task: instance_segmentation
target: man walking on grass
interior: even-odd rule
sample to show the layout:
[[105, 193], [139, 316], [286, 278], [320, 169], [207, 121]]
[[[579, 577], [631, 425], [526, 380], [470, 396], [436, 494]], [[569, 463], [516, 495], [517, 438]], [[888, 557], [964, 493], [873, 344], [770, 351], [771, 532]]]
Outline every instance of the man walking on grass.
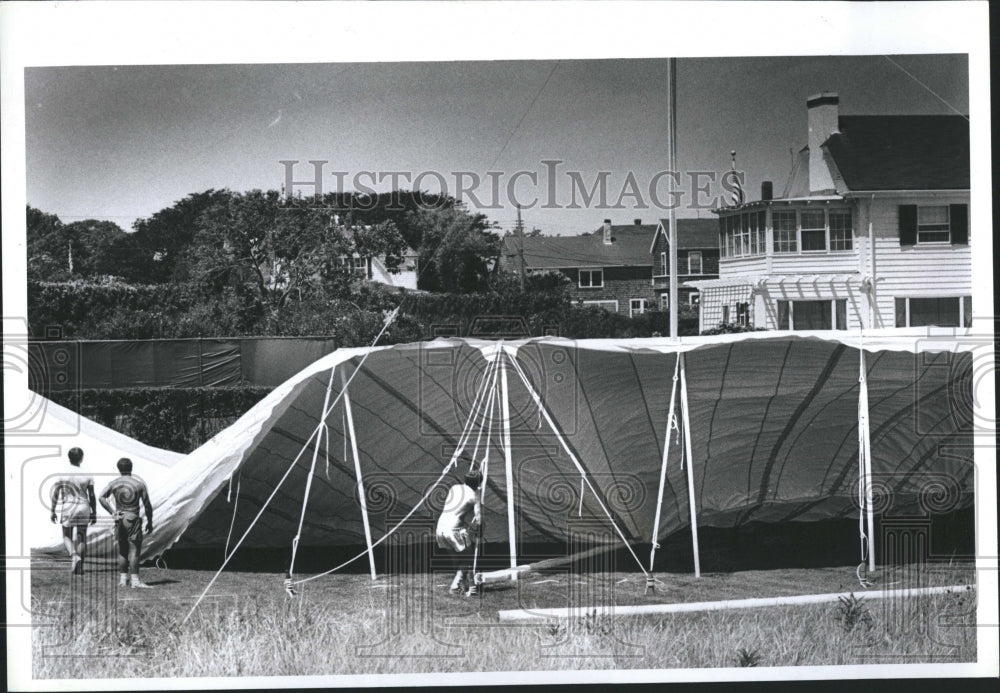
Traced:
[[[101, 506], [115, 519], [119, 558], [120, 586], [126, 586], [130, 584], [132, 588], [146, 588], [150, 586], [141, 582], [139, 576], [139, 564], [143, 539], [142, 525], [139, 511], [141, 502], [144, 507], [147, 522], [145, 534], [152, 532], [152, 508], [145, 482], [132, 475], [132, 461], [128, 458], [122, 458], [116, 463], [121, 476], [113, 481], [105, 488], [100, 497]], [[109, 501], [110, 496], [114, 496], [114, 509]]]
[[454, 594], [462, 592], [466, 582], [470, 582], [466, 596], [471, 596], [477, 593], [477, 589], [472, 572], [472, 554], [474, 545], [478, 544], [478, 532], [481, 526], [482, 516], [479, 489], [482, 483], [482, 474], [477, 470], [472, 470], [464, 476], [464, 483], [453, 485], [449, 490], [442, 513], [438, 520], [436, 531], [436, 540], [439, 547], [453, 553], [453, 566], [458, 569], [449, 590]]
[[73, 473], [59, 477], [52, 489], [50, 497], [51, 505], [51, 521], [62, 525], [63, 543], [71, 559], [71, 574], [82, 575], [86, 546], [88, 525], [96, 524], [96, 507], [93, 478], [77, 471], [81, 466], [84, 454], [81, 448], [75, 447], [68, 451], [69, 462], [74, 469]]

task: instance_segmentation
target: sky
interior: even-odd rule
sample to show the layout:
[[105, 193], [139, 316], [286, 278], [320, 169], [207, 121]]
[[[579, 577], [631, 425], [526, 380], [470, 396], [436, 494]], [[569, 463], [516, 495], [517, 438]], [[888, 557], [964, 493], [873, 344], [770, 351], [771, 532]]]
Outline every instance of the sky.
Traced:
[[[210, 189], [282, 189], [286, 180], [283, 160], [295, 160], [294, 181], [313, 179], [311, 160], [322, 160], [325, 190], [336, 189], [335, 171], [345, 172], [343, 189], [351, 191], [357, 173], [384, 173], [381, 185], [363, 175], [360, 183], [379, 191], [390, 190], [390, 172], [409, 172], [411, 181], [421, 172], [441, 173], [448, 193], [457, 194], [455, 172], [473, 172], [483, 180], [467, 203], [506, 229], [513, 228], [519, 201], [526, 226], [550, 234], [571, 235], [593, 230], [607, 217], [620, 224], [666, 218], [667, 182], [661, 176], [654, 199], [649, 186], [667, 166], [667, 59], [452, 62], [35, 67], [25, 69], [27, 204], [71, 222], [87, 218], [112, 220], [124, 229], [189, 194]], [[860, 56], [679, 59], [677, 64], [678, 168], [682, 173], [680, 217], [711, 216], [692, 205], [690, 171], [727, 172], [733, 149], [750, 199], [758, 198], [761, 181], [772, 180], [779, 194], [790, 170], [790, 151], [806, 144], [806, 97], [824, 90], [839, 93], [841, 114], [968, 114], [968, 61], [965, 55]], [[573, 188], [569, 172], [576, 172], [588, 190], [607, 171], [607, 204], [614, 206], [625, 188], [619, 209], [599, 209], [596, 198], [587, 206], [577, 190], [577, 208], [568, 208]], [[423, 177], [421, 188], [438, 193], [441, 181], [431, 173]], [[500, 194], [494, 197], [487, 171], [494, 171]], [[638, 189], [628, 187], [631, 172]], [[297, 186], [307, 196], [313, 187]], [[711, 185], [710, 196], [723, 191]]]

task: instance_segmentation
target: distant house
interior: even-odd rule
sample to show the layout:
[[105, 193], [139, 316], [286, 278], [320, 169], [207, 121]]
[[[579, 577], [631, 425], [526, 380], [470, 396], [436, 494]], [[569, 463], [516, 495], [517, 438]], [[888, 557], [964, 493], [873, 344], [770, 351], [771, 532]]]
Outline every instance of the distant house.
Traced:
[[652, 259], [650, 249], [657, 226], [643, 223], [638, 219], [631, 225], [613, 225], [607, 218], [601, 227], [591, 233], [575, 236], [548, 237], [544, 236], [525, 237], [509, 236], [504, 238], [500, 264], [501, 269], [515, 273], [520, 271], [523, 248], [523, 262], [526, 273], [550, 271], [560, 272], [570, 280], [570, 294], [576, 302], [630, 315], [640, 314], [654, 307], [656, 299], [652, 278]]
[[[695, 287], [685, 284], [691, 280], [717, 278], [719, 265], [718, 225], [715, 219], [677, 219], [678, 247], [677, 259], [678, 277], [678, 309], [697, 308], [700, 300], [699, 292]], [[669, 262], [669, 220], [663, 219], [657, 225], [650, 248], [653, 266], [652, 279], [656, 302], [660, 309], [665, 311], [669, 309], [669, 287], [670, 283]]]
[[808, 145], [799, 151], [782, 194], [774, 198], [770, 182], [763, 183], [760, 200], [718, 209], [719, 279], [686, 282], [701, 292], [700, 330], [726, 323], [774, 329], [800, 330], [933, 325], [950, 326], [969, 325], [971, 318], [971, 236], [969, 225], [970, 149], [968, 120], [960, 116], [839, 116], [839, 96], [826, 92], [808, 98]]
[[403, 260], [395, 273], [390, 272], [386, 266], [384, 256], [367, 258], [367, 278], [371, 281], [393, 287], [416, 290], [418, 273], [417, 267], [418, 259], [418, 252], [408, 247], [403, 252]]

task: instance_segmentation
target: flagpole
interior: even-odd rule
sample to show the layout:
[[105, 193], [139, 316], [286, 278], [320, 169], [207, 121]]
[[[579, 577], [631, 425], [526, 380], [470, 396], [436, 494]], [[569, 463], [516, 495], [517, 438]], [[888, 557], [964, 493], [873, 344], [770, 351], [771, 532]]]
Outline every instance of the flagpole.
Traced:
[[676, 161], [676, 58], [669, 58], [667, 76], [668, 82], [668, 177], [670, 198], [668, 239], [669, 245], [669, 305], [670, 339], [678, 339], [678, 302], [677, 251], [677, 226], [675, 196], [675, 182], [673, 177], [677, 172]]

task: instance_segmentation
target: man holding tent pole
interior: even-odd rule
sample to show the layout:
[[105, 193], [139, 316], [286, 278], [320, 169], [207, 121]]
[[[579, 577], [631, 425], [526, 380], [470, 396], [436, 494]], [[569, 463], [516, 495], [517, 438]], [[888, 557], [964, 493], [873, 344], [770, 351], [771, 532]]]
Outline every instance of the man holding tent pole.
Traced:
[[478, 545], [478, 536], [482, 521], [482, 513], [479, 492], [482, 481], [482, 473], [477, 469], [472, 469], [464, 476], [464, 483], [454, 485], [450, 488], [441, 514], [437, 522], [436, 535], [437, 545], [452, 554], [452, 566], [457, 572], [449, 590], [454, 594], [461, 592], [468, 581], [466, 596], [474, 595], [477, 590], [473, 580], [473, 553]]
[[[99, 500], [102, 506], [115, 519], [115, 531], [119, 553], [120, 586], [129, 585], [133, 588], [146, 588], [150, 586], [142, 583], [139, 577], [139, 564], [143, 539], [142, 523], [139, 511], [141, 501], [146, 515], [146, 534], [152, 532], [152, 508], [145, 482], [132, 475], [132, 461], [128, 458], [122, 458], [116, 463], [121, 476], [109, 483], [102, 493]], [[110, 505], [109, 499], [113, 494], [115, 502], [114, 508]]]

